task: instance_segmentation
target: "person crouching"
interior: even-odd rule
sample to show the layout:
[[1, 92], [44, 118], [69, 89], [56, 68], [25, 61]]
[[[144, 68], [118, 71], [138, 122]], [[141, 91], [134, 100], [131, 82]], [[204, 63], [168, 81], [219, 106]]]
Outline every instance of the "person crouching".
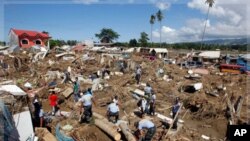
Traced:
[[113, 123], [116, 123], [118, 121], [119, 117], [119, 108], [117, 103], [114, 102], [108, 105], [107, 114], [108, 119], [110, 122], [114, 121], [110, 118], [114, 117], [115, 118], [115, 122]]

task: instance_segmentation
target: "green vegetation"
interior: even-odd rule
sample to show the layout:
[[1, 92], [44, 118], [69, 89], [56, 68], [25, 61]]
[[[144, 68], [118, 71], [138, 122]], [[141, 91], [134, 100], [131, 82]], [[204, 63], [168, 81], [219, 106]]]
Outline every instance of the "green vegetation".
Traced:
[[101, 30], [99, 34], [95, 34], [96, 37], [102, 41], [105, 37], [106, 38], [105, 41], [105, 42], [109, 43], [114, 41], [114, 40], [118, 39], [120, 35], [112, 29], [110, 28], [105, 28], [101, 29]]
[[153, 29], [153, 25], [155, 22], [156, 17], [152, 14], [150, 18], [151, 30], [151, 46], [153, 44], [152, 35]]
[[138, 43], [136, 39], [131, 39], [129, 42], [129, 46], [132, 47], [137, 47], [138, 45]]
[[55, 39], [57, 40], [52, 39], [48, 42], [50, 42], [50, 47], [52, 48], [56, 46], [60, 46], [67, 45], [73, 46], [77, 44], [77, 41], [76, 40], [72, 40], [64, 41], [66, 40], [61, 40]]
[[141, 36], [139, 40], [140, 46], [145, 47], [147, 47], [148, 46], [148, 42], [149, 38], [148, 39], [148, 34], [144, 32], [141, 32]]
[[2, 41], [0, 41], [0, 45], [2, 46], [6, 46], [6, 42]]

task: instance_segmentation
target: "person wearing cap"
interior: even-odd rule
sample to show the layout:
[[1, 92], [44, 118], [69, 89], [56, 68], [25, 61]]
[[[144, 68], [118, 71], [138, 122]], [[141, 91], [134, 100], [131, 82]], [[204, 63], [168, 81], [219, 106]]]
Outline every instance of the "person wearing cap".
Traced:
[[119, 117], [119, 108], [117, 103], [113, 102], [114, 103], [109, 104], [107, 110], [107, 114], [109, 121], [113, 121], [110, 119], [113, 117], [115, 117], [115, 123], [116, 123]]
[[136, 74], [135, 77], [137, 84], [138, 86], [139, 84], [141, 79], [142, 69], [141, 71], [141, 66], [137, 66], [135, 74]]
[[58, 101], [58, 97], [54, 90], [50, 93], [49, 99], [50, 103], [50, 105], [52, 108], [52, 115], [55, 115], [56, 111], [57, 101]]
[[[142, 119], [141, 121], [137, 122], [136, 121], [134, 125], [137, 129], [138, 133], [138, 138], [141, 139], [143, 140], [141, 141], [151, 141], [153, 137], [156, 132], [156, 127], [153, 122], [147, 119]], [[143, 129], [146, 129], [147, 131], [144, 137], [142, 137], [143, 133]]]
[[174, 121], [172, 129], [175, 130], [177, 129], [178, 116], [175, 118], [176, 115], [180, 107], [180, 103], [179, 100], [181, 100], [177, 97], [175, 100], [174, 104], [172, 108], [172, 118], [175, 119]]
[[[84, 113], [83, 111], [84, 118], [82, 119], [82, 116], [80, 122], [82, 122], [82, 120], [86, 121], [86, 122], [90, 122], [90, 121], [92, 117], [92, 101], [95, 105], [95, 102], [91, 93], [87, 92], [79, 99], [80, 100], [78, 101], [83, 103], [83, 105]], [[82, 112], [81, 110], [80, 113]]]

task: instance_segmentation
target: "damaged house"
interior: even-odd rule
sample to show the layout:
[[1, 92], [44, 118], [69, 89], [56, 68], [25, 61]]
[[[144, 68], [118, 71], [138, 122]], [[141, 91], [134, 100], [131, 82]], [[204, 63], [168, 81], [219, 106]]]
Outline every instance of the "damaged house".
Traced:
[[[9, 33], [9, 42], [10, 48], [14, 50], [14, 49], [18, 48], [23, 49], [30, 49], [30, 48], [35, 46], [38, 47], [44, 47], [46, 46], [46, 42], [50, 39], [49, 35], [46, 33], [36, 31], [26, 30], [14, 29], [12, 28]], [[48, 43], [49, 45], [49, 42]]]

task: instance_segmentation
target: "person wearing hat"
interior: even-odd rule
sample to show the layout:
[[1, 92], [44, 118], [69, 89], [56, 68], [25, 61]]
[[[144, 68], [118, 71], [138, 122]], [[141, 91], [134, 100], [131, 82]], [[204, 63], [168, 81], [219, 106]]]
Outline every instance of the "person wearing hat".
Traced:
[[[137, 129], [138, 137], [140, 139], [142, 139], [142, 141], [151, 141], [153, 137], [156, 132], [156, 127], [153, 122], [147, 119], [142, 119], [142, 120], [138, 122], [138, 121], [134, 123], [134, 125]], [[143, 129], [146, 129], [147, 131], [144, 137], [142, 137], [143, 133]]]
[[178, 96], [175, 100], [174, 105], [172, 107], [172, 118], [175, 119], [174, 121], [172, 129], [175, 130], [177, 129], [178, 116], [175, 118], [176, 115], [180, 107], [180, 101], [179, 103], [180, 100]]
[[[81, 117], [80, 122], [82, 122], [82, 120], [87, 122], [91, 122], [90, 121], [92, 117], [92, 101], [95, 105], [95, 102], [91, 93], [87, 91], [79, 100], [79, 102], [82, 102], [83, 104], [84, 113], [83, 111], [84, 118]], [[82, 112], [81, 110], [80, 113]]]

